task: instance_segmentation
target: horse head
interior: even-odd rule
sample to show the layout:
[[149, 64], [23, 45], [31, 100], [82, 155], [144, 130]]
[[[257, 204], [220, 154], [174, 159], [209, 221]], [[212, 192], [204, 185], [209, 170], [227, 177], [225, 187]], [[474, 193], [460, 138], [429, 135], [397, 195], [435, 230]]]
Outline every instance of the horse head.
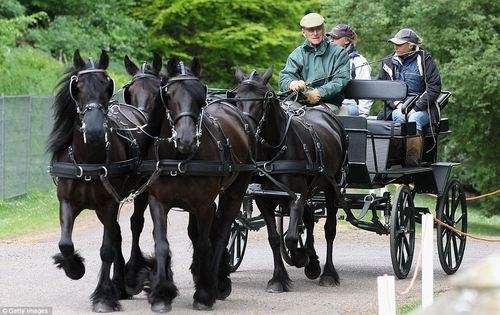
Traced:
[[152, 113], [155, 105], [155, 100], [162, 82], [161, 67], [162, 69], [162, 58], [158, 53], [154, 53], [152, 64], [149, 64], [145, 62], [139, 67], [125, 54], [124, 61], [125, 68], [132, 77], [131, 81], [126, 84], [123, 88], [123, 94], [125, 102], [147, 113]]
[[199, 79], [201, 68], [198, 58], [194, 58], [189, 66], [177, 58], [173, 57], [168, 60], [167, 67], [168, 80], [166, 86], [162, 89], [161, 96], [162, 102], [166, 109], [166, 115], [171, 128], [171, 136], [170, 140], [181, 154], [190, 154], [196, 151], [200, 143], [203, 109], [206, 103], [207, 92], [207, 88]]
[[264, 116], [265, 113], [269, 104], [269, 97], [274, 96], [273, 90], [268, 83], [273, 74], [273, 68], [271, 65], [262, 76], [255, 70], [254, 70], [249, 74], [244, 73], [241, 68], [237, 67], [235, 75], [238, 81], [238, 84], [235, 95], [237, 102], [236, 101], [237, 106], [250, 121], [254, 126], [257, 126]]
[[76, 105], [76, 111], [80, 118], [81, 126], [80, 130], [83, 134], [84, 142], [88, 144], [101, 144], [106, 141], [107, 125], [107, 113], [110, 100], [114, 92], [114, 81], [108, 76], [107, 69], [109, 62], [109, 58], [107, 52], [103, 50], [97, 64], [93, 59], [89, 58], [89, 62], [85, 62], [80, 55], [79, 50], [75, 50], [73, 58], [73, 74], [70, 79], [69, 90], [70, 94]]

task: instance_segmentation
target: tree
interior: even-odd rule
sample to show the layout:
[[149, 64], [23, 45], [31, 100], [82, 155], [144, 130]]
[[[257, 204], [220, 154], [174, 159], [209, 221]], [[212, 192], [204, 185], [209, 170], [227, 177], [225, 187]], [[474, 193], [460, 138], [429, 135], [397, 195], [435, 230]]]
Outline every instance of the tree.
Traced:
[[[453, 96], [443, 115], [450, 118], [450, 124], [454, 134], [440, 143], [440, 159], [447, 161], [460, 161], [463, 167], [458, 168], [462, 182], [468, 187], [480, 193], [484, 193], [497, 190], [500, 185], [500, 164], [496, 163], [500, 132], [495, 126], [500, 120], [500, 111], [495, 109], [500, 83], [498, 70], [500, 63], [498, 56], [500, 22], [500, 3], [483, 0], [468, 0], [456, 2], [428, 0], [399, 1], [396, 6], [393, 1], [382, 0], [375, 3], [368, 0], [347, 1], [343, 0], [328, 0], [323, 7], [323, 13], [332, 20], [351, 24], [361, 36], [359, 50], [371, 60], [378, 60], [393, 49], [386, 46], [377, 44], [384, 42], [403, 27], [411, 27], [424, 38], [423, 46], [432, 54], [440, 69], [444, 89], [452, 92]], [[488, 214], [500, 213], [500, 195], [488, 198], [481, 206]]]
[[236, 66], [248, 67], [258, 69], [266, 69], [273, 64], [276, 70], [283, 67], [287, 56], [293, 48], [304, 40], [300, 32], [299, 21], [305, 12], [319, 10], [319, 1], [310, 1], [306, 7], [303, 2], [295, 1], [218, 1], [196, 0], [189, 1], [173, 0], [167, 6], [163, 0], [153, 0], [151, 4], [143, 5], [137, 10], [150, 28], [150, 50], [158, 51], [167, 56], [176, 56], [187, 61], [194, 57], [200, 57], [204, 71], [203, 79], [212, 84], [225, 87], [234, 85], [234, 73]]
[[151, 57], [145, 51], [146, 42], [144, 36], [146, 29], [142, 23], [129, 15], [133, 1], [109, 0], [95, 1], [87, 0], [85, 1], [65, 1], [63, 5], [56, 9], [52, 6], [47, 6], [47, 1], [31, 1], [31, 8], [38, 8], [50, 10], [49, 16], [53, 16], [47, 26], [31, 29], [25, 38], [36, 48], [49, 53], [54, 57], [64, 62], [78, 48], [84, 54], [98, 54], [103, 49], [107, 50], [112, 60], [111, 69], [123, 69], [122, 61], [125, 54], [143, 59]]

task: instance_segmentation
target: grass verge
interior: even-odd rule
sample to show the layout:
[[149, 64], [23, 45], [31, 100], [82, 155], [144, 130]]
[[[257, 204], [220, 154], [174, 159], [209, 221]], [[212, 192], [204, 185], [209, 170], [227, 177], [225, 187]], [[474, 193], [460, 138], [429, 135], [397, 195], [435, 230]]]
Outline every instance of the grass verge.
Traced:
[[[53, 188], [46, 191], [33, 191], [26, 195], [6, 200], [0, 201], [0, 238], [10, 237], [25, 234], [42, 229], [58, 227], [59, 224], [58, 213], [59, 204], [56, 195], [56, 190]], [[476, 208], [474, 203], [468, 203], [468, 233], [481, 236], [496, 236], [500, 235], [500, 216], [487, 217], [481, 214], [480, 209]], [[436, 200], [433, 196], [418, 194], [415, 199], [415, 205], [429, 208], [431, 213], [435, 214], [435, 208]], [[345, 221], [338, 221], [347, 224]]]
[[0, 201], [0, 238], [6, 238], [26, 234], [35, 231], [50, 228], [57, 227], [59, 223], [58, 213], [59, 205], [54, 188], [47, 191], [34, 191], [26, 195], [6, 200]]

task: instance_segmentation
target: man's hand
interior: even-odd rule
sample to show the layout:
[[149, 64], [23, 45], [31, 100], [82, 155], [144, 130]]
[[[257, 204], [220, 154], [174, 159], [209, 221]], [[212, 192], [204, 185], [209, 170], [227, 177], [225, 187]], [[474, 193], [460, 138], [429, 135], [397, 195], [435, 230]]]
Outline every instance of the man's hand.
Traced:
[[289, 85], [289, 88], [294, 91], [305, 91], [307, 88], [306, 83], [302, 80], [297, 80], [295, 81], [291, 81]]
[[320, 93], [318, 89], [313, 89], [313, 90], [306, 92], [305, 95], [307, 99], [308, 103], [312, 104], [313, 105], [319, 102], [320, 98]]

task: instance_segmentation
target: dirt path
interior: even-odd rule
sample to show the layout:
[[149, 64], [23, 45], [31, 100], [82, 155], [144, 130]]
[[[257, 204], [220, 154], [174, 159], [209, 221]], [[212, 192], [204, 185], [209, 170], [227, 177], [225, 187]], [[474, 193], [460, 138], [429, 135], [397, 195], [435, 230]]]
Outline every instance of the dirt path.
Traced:
[[[299, 314], [311, 313], [322, 314], [377, 314], [377, 301], [376, 280], [378, 275], [393, 274], [390, 257], [389, 238], [343, 225], [337, 235], [334, 254], [336, 267], [341, 277], [340, 287], [326, 288], [318, 286], [317, 281], [308, 280], [301, 269], [287, 267], [293, 282], [293, 292], [278, 294], [265, 293], [265, 286], [272, 274], [272, 260], [265, 229], [250, 232], [248, 247], [243, 261], [238, 271], [232, 274], [233, 291], [227, 300], [217, 302], [212, 312], [200, 312], [214, 314], [263, 314], [276, 313]], [[51, 307], [54, 314], [91, 314], [89, 296], [95, 288], [100, 261], [99, 257], [102, 229], [94, 215], [77, 220], [74, 236], [75, 246], [86, 260], [86, 275], [78, 281], [70, 280], [52, 264], [51, 256], [58, 252], [57, 244], [60, 229], [52, 229], [20, 237], [0, 240], [0, 307], [41, 306]], [[173, 303], [173, 314], [201, 314], [191, 310], [193, 284], [188, 267], [191, 261], [191, 245], [186, 234], [187, 214], [173, 210], [169, 218], [169, 239], [172, 245], [174, 277], [180, 293]], [[469, 267], [499, 248], [493, 243], [486, 243], [469, 239], [467, 245], [465, 259], [459, 272]], [[122, 301], [123, 314], [138, 314], [151, 313], [145, 295], [141, 294], [130, 300]], [[435, 294], [450, 290], [449, 277], [442, 270], [435, 252], [434, 262]], [[124, 255], [128, 259], [130, 248], [130, 238], [129, 225], [130, 207], [125, 207], [120, 218], [124, 240]], [[150, 216], [146, 214], [146, 227], [141, 243], [145, 253], [151, 253], [153, 249]], [[407, 295], [396, 297], [398, 306], [420, 299], [420, 284], [417, 280], [415, 286]], [[317, 226], [317, 247], [321, 262], [324, 262], [324, 244], [322, 228]], [[410, 279], [396, 280], [396, 291], [403, 291], [410, 284]], [[417, 235], [416, 255], [419, 249], [419, 235]], [[415, 259], [410, 277], [416, 264]]]

